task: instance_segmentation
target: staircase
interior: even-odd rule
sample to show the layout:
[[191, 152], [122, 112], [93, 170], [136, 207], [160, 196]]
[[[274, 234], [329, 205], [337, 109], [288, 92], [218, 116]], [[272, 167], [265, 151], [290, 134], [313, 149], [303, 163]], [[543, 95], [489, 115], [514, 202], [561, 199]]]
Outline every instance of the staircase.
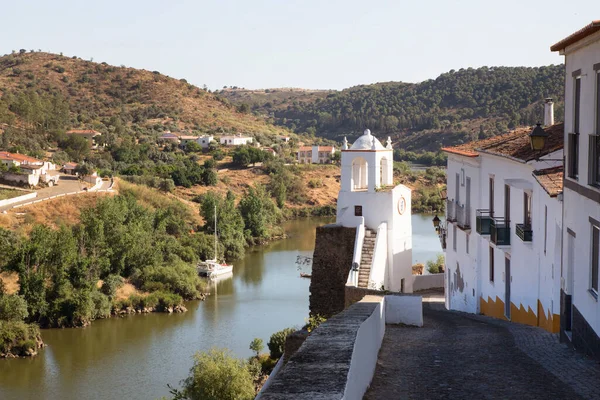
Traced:
[[358, 283], [358, 287], [364, 288], [368, 288], [369, 277], [372, 263], [375, 244], [376, 236], [376, 232], [372, 230], [366, 229], [361, 254], [361, 259], [360, 263]]

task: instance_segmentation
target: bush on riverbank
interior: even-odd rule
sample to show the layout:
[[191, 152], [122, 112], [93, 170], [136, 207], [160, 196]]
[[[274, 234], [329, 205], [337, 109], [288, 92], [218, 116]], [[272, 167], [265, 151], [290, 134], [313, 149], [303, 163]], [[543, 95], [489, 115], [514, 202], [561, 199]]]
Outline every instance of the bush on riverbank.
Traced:
[[32, 356], [36, 354], [38, 348], [43, 346], [39, 329], [36, 324], [29, 324], [19, 321], [8, 321], [0, 320], [0, 357]]

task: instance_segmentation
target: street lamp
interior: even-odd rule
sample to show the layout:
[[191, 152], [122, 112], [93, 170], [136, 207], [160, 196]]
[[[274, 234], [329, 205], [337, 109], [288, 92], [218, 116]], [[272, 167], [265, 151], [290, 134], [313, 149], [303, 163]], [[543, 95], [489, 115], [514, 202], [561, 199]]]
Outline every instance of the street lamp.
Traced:
[[540, 123], [537, 123], [535, 128], [533, 130], [529, 135], [531, 148], [535, 151], [540, 151], [544, 149], [546, 140], [548, 135], [542, 127]]
[[439, 217], [436, 215], [435, 215], [432, 221], [433, 222], [433, 226], [437, 229], [439, 226], [441, 221]]

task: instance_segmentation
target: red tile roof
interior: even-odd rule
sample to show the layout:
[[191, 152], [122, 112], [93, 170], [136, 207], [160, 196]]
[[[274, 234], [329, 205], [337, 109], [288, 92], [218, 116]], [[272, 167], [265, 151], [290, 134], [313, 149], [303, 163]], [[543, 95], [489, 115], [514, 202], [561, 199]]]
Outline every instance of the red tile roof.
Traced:
[[310, 146], [303, 146], [299, 148], [299, 151], [312, 151], [312, 147]]
[[17, 153], [1, 152], [0, 153], [0, 157], [3, 159], [8, 160], [12, 160], [17, 161], [23, 163], [41, 163], [44, 161], [36, 159], [32, 157]]
[[87, 135], [92, 134], [97, 135], [101, 135], [101, 133], [97, 131], [88, 129], [73, 129], [75, 130], [70, 130], [66, 132], [66, 134], [70, 134]]
[[575, 43], [596, 32], [600, 30], [600, 20], [595, 20], [581, 29], [575, 32], [562, 40], [551, 46], [551, 51], [559, 51], [563, 50], [570, 45]]
[[530, 127], [519, 128], [509, 133], [452, 147], [446, 147], [441, 150], [451, 153], [469, 157], [477, 157], [481, 153], [487, 153], [528, 162], [562, 149], [564, 145], [564, 123], [560, 123], [544, 128], [548, 136], [544, 150], [540, 152], [533, 151], [530, 146], [529, 135], [533, 129]]
[[334, 147], [332, 146], [318, 146], [318, 151], [328, 151], [330, 152], [334, 150]]
[[554, 197], [561, 193], [563, 189], [563, 175], [564, 171], [563, 166], [554, 167], [535, 171], [534, 170], [533, 175], [538, 182], [551, 197]]

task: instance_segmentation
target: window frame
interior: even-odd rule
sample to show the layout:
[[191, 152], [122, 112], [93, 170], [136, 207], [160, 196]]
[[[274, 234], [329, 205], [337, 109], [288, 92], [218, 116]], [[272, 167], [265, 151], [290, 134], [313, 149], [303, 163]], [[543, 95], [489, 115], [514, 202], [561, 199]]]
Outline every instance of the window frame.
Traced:
[[523, 191], [523, 225], [531, 230], [532, 230], [532, 193], [527, 191]]
[[590, 261], [589, 284], [589, 291], [597, 300], [600, 282], [600, 222], [591, 219], [590, 250]]
[[495, 266], [494, 253], [494, 249], [491, 245], [489, 248], [489, 279], [491, 283], [494, 283]]

